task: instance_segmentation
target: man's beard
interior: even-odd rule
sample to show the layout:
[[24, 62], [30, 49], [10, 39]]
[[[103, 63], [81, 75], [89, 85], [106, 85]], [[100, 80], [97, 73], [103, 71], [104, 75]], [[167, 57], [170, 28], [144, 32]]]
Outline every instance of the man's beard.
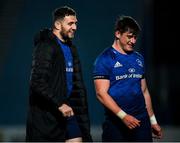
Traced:
[[65, 33], [65, 30], [63, 28], [61, 32], [60, 33], [60, 34], [64, 40], [65, 41], [72, 41], [72, 40], [74, 36], [71, 38], [68, 36], [67, 31]]
[[64, 41], [68, 41], [72, 39], [73, 38], [69, 38], [67, 34], [66, 34], [62, 31], [61, 30], [60, 34], [64, 40]]

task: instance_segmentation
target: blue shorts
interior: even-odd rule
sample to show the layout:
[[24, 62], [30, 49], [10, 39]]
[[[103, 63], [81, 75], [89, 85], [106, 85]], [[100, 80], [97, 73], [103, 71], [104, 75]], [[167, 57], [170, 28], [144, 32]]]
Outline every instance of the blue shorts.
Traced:
[[67, 126], [66, 139], [71, 139], [79, 137], [83, 136], [82, 135], [80, 129], [75, 116], [70, 116], [72, 117], [68, 117], [67, 120]]
[[117, 116], [117, 119], [109, 120], [107, 118], [103, 124], [103, 128], [102, 141], [105, 142], [122, 142], [120, 141], [127, 142], [152, 142], [152, 136], [151, 127], [149, 119], [149, 117], [148, 116], [141, 119], [140, 126], [141, 127], [135, 127], [137, 128], [133, 129], [132, 130], [125, 126], [125, 125]]

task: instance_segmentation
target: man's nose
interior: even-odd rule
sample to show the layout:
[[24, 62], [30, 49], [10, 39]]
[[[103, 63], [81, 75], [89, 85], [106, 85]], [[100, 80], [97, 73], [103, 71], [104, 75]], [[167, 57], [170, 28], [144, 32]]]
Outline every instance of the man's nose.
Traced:
[[131, 38], [131, 43], [135, 44], [136, 42], [136, 38], [132, 37], [134, 38]]
[[77, 29], [77, 25], [75, 24], [73, 24], [72, 27], [73, 30], [76, 30]]

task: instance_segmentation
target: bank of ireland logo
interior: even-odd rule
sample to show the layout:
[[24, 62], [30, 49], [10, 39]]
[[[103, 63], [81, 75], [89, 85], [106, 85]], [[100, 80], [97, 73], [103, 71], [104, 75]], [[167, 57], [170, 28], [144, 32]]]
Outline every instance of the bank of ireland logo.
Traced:
[[142, 67], [143, 67], [143, 64], [141, 60], [140, 59], [136, 59], [137, 64]]
[[68, 62], [68, 67], [71, 67], [72, 65], [72, 63], [70, 62]]
[[114, 68], [122, 67], [123, 65], [119, 62], [117, 61], [115, 65], [114, 64]]
[[135, 71], [135, 69], [134, 68], [130, 68], [127, 70], [131, 73], [134, 73]]
[[71, 66], [73, 66], [72, 62], [69, 62], [67, 63], [66, 72], [73, 72], [73, 67]]

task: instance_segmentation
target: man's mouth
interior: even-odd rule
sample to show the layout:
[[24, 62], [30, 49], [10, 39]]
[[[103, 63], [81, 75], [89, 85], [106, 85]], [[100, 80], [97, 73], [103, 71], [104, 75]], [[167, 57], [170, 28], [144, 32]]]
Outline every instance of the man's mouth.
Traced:
[[132, 44], [127, 44], [131, 47], [134, 47], [134, 44], [130, 43]]

